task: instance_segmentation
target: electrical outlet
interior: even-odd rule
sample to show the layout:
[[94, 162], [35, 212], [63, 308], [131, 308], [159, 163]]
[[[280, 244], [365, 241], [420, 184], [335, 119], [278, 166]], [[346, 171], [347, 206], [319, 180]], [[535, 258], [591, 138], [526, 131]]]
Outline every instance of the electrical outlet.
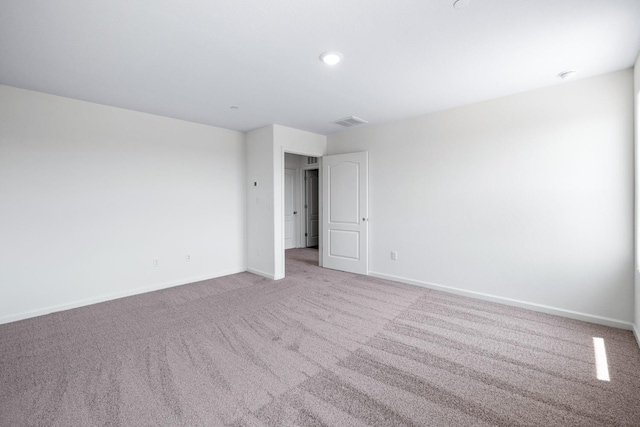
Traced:
[[398, 258], [398, 252], [396, 251], [391, 251], [391, 259], [393, 260], [397, 260]]
[[187, 254], [185, 258], [186, 262], [190, 262], [191, 260], [191, 255], [189, 254]]
[[157, 259], [153, 259], [153, 265], [154, 267], [158, 267], [159, 265], [159, 260]]

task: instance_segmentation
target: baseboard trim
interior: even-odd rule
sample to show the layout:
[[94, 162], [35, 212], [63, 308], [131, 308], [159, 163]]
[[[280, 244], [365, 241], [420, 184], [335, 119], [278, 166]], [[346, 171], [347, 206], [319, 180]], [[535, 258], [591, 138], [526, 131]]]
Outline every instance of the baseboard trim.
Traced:
[[0, 324], [4, 324], [57, 312], [81, 307], [122, 298], [173, 287], [216, 278], [246, 271], [244, 268], [237, 270], [233, 270], [211, 274], [181, 279], [152, 285], [95, 297], [78, 300], [71, 302], [23, 312], [6, 316], [0, 317]]
[[637, 343], [640, 349], [640, 332], [638, 329], [637, 325], [634, 324], [633, 327], [633, 332]]
[[436, 290], [508, 305], [545, 313], [617, 328], [628, 330], [634, 330], [638, 343], [640, 344], [638, 332], [632, 323], [610, 318], [539, 304], [478, 292], [421, 281], [397, 276], [374, 272], [369, 272], [370, 276]]
[[247, 272], [261, 276], [272, 280], [276, 280], [275, 275], [273, 274], [267, 273], [260, 270], [251, 268], [247, 268]]

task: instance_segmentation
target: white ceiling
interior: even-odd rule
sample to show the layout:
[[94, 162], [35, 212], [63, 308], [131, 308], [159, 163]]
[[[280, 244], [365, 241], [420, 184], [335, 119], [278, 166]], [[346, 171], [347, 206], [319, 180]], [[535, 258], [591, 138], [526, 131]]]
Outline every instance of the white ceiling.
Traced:
[[[68, 97], [243, 131], [274, 123], [328, 135], [345, 128], [331, 123], [351, 114], [375, 123], [400, 119], [529, 90], [563, 83], [556, 74], [574, 68], [578, 79], [631, 67], [640, 51], [640, 0], [472, 0], [466, 9], [454, 9], [452, 0], [4, 0], [0, 1], [0, 83]], [[343, 62], [332, 68], [319, 62], [320, 53], [336, 49], [344, 54]]]

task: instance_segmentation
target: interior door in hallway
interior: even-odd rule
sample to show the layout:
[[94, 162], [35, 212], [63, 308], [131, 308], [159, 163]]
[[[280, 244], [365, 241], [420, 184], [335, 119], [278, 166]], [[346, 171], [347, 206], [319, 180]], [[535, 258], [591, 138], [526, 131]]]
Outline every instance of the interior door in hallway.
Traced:
[[323, 157], [322, 175], [323, 207], [322, 223], [323, 227], [322, 235], [323, 239], [322, 258], [324, 267], [344, 271], [362, 274], [368, 274], [368, 152], [363, 152], [344, 154]]
[[306, 225], [305, 237], [306, 247], [318, 246], [319, 234], [319, 222], [320, 218], [319, 205], [319, 195], [318, 191], [319, 187], [319, 182], [318, 170], [305, 170], [305, 221]]
[[296, 218], [297, 212], [295, 211], [296, 207], [295, 198], [295, 182], [296, 170], [287, 168], [284, 171], [284, 224], [285, 236], [284, 241], [285, 245], [285, 249], [296, 248]]

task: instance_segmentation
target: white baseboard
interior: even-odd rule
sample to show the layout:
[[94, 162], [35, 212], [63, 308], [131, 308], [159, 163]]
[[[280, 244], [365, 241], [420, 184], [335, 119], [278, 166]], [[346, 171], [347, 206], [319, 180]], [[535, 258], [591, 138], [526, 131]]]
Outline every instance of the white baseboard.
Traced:
[[206, 275], [181, 279], [128, 290], [79, 300], [71, 302], [23, 312], [6, 316], [0, 317], [0, 324], [8, 323], [57, 312], [122, 298], [168, 288], [234, 274], [247, 271], [243, 269], [224, 272], [220, 272], [210, 275]]
[[633, 330], [636, 341], [639, 347], [640, 347], [640, 331], [637, 326], [637, 325], [634, 324], [633, 326]]
[[247, 272], [261, 276], [272, 280], [276, 280], [276, 278], [274, 274], [267, 273], [260, 270], [251, 268], [247, 268]]
[[[628, 330], [634, 330], [634, 325], [630, 322], [594, 315], [529, 302], [478, 292], [470, 291], [462, 289], [400, 277], [381, 273], [369, 272], [371, 276], [436, 290], [503, 304], [545, 313], [612, 327]], [[636, 339], [640, 338], [636, 329]]]

